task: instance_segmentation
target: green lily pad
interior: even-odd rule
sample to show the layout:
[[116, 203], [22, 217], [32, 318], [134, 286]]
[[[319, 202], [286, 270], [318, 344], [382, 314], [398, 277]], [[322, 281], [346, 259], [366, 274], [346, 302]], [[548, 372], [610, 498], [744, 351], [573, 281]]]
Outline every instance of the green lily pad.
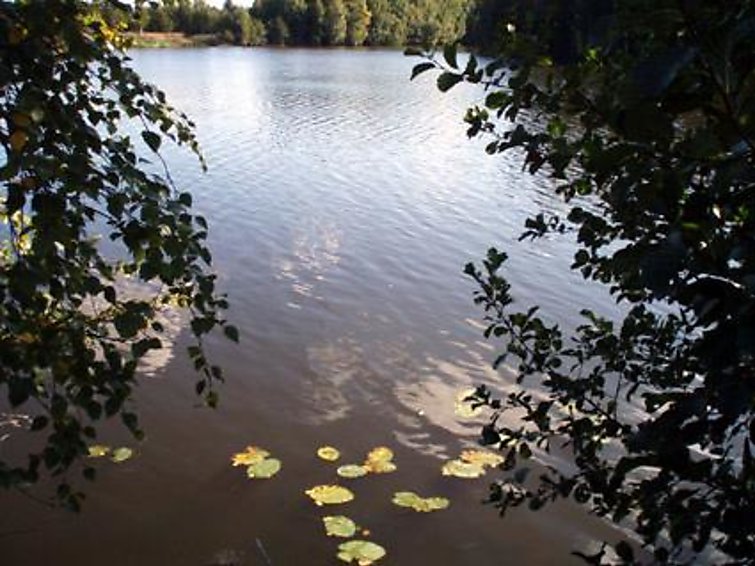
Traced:
[[385, 556], [386, 552], [384, 548], [370, 541], [358, 540], [342, 543], [339, 547], [338, 559], [348, 563], [356, 562], [360, 566], [368, 566], [379, 560]]
[[92, 458], [104, 457], [110, 453], [111, 449], [109, 446], [103, 445], [92, 445], [88, 447], [88, 456]]
[[323, 517], [323, 521], [327, 535], [336, 537], [349, 538], [354, 536], [358, 528], [355, 522], [349, 518], [341, 515], [342, 516], [329, 516]]
[[392, 502], [398, 506], [411, 508], [419, 512], [430, 512], [444, 509], [450, 506], [450, 502], [447, 498], [437, 497], [423, 498], [413, 492], [395, 492]]
[[247, 475], [253, 479], [268, 479], [274, 476], [280, 471], [282, 464], [280, 460], [273, 458], [268, 458], [250, 465], [247, 469]]
[[340, 477], [352, 479], [362, 477], [368, 474], [368, 470], [363, 466], [351, 464], [338, 467], [336, 472]]
[[261, 462], [271, 454], [267, 450], [254, 446], [247, 446], [245, 450], [242, 452], [237, 453], [232, 456], [232, 466], [249, 466]]
[[475, 478], [483, 476], [485, 474], [485, 470], [482, 465], [475, 463], [471, 463], [460, 460], [453, 460], [444, 464], [442, 468], [442, 474], [445, 476], [451, 476], [461, 478]]
[[473, 418], [478, 416], [483, 410], [483, 406], [473, 406], [473, 402], [466, 400], [476, 392], [476, 389], [472, 388], [470, 389], [465, 389], [457, 394], [454, 409], [455, 414], [459, 417], [464, 418]]
[[113, 450], [110, 458], [112, 462], [117, 463], [121, 463], [130, 459], [133, 455], [133, 449], [126, 447], [120, 447]]
[[304, 492], [313, 499], [318, 506], [344, 503], [354, 499], [354, 494], [348, 489], [344, 487], [335, 485], [318, 485]]
[[331, 446], [323, 446], [318, 449], [317, 452], [318, 457], [324, 460], [329, 461], [334, 461], [338, 460], [340, 456], [340, 452], [335, 448]]

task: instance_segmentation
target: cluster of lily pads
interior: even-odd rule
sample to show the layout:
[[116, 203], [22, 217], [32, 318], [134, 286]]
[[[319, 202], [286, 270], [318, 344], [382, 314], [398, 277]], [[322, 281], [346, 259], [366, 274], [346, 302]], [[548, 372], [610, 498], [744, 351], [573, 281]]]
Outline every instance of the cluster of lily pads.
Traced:
[[[356, 538], [357, 534], [366, 537], [370, 535], [370, 531], [360, 527], [350, 518], [344, 515], [329, 515], [322, 518], [326, 536], [353, 539], [339, 544], [337, 558], [348, 563], [356, 562], [360, 566], [368, 566], [383, 558], [387, 550], [372, 541]], [[455, 459], [444, 463], [441, 470], [442, 475], [468, 479], [482, 477], [488, 467], [495, 467], [503, 463], [503, 458], [497, 454], [481, 450], [465, 450]], [[397, 471], [393, 452], [389, 447], [381, 446], [371, 450], [361, 464], [351, 463], [340, 465], [336, 468], [336, 474], [341, 478], [352, 480], [372, 474], [385, 474]], [[269, 479], [278, 473], [282, 466], [280, 460], [271, 457], [270, 451], [256, 446], [248, 446], [245, 450], [233, 455], [231, 460], [233, 466], [246, 466], [248, 477], [252, 479]], [[450, 501], [443, 497], [425, 497], [410, 491], [395, 492], [391, 502], [397, 506], [411, 509], [417, 512], [426, 513], [442, 510], [450, 507]], [[356, 498], [349, 488], [335, 484], [316, 485], [304, 491], [318, 507], [348, 503]], [[326, 462], [335, 463], [341, 459], [341, 453], [336, 447], [322, 446], [317, 451], [317, 456]]]
[[125, 447], [112, 448], [106, 445], [97, 444], [88, 446], [88, 457], [93, 458], [100, 458], [109, 457], [110, 461], [114, 463], [121, 463], [130, 459], [134, 453], [131, 448]]
[[234, 467], [245, 466], [247, 475], [251, 479], [268, 479], [273, 477], [280, 471], [282, 464], [280, 460], [275, 458], [269, 457], [272, 455], [267, 450], [254, 446], [247, 446], [244, 451], [234, 454], [232, 458], [232, 464]]

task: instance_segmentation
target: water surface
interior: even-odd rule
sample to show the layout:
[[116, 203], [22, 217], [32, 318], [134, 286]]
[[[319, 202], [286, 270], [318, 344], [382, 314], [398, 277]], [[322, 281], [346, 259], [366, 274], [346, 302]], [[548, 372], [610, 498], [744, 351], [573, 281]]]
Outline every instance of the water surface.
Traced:
[[[148, 435], [133, 460], [119, 467], [104, 465], [80, 517], [50, 511], [29, 500], [4, 496], [0, 530], [2, 564], [150, 565], [211, 563], [231, 558], [242, 564], [310, 565], [333, 564], [337, 541], [324, 537], [318, 509], [302, 494], [306, 488], [335, 479], [334, 469], [313, 457], [316, 447], [327, 442], [343, 449], [345, 462], [359, 462], [370, 448], [383, 443], [394, 448], [399, 469], [395, 474], [353, 481], [357, 501], [342, 509], [326, 510], [350, 515], [388, 549], [387, 564], [566, 564], [571, 548], [607, 532], [566, 504], [538, 513], [519, 511], [500, 521], [493, 509], [479, 505], [487, 492], [487, 480], [468, 482], [440, 477], [441, 462], [474, 443], [480, 423], [456, 420], [452, 408], [456, 391], [482, 382], [504, 389], [512, 376], [489, 369], [495, 350], [481, 338], [481, 314], [472, 303], [473, 284], [461, 274], [465, 262], [481, 258], [491, 244], [511, 251], [510, 276], [521, 304], [540, 303], [547, 317], [570, 325], [584, 304], [610, 312], [611, 301], [564, 270], [570, 262], [568, 241], [514, 245], [525, 216], [539, 209], [561, 210], [545, 180], [522, 174], [517, 159], [485, 156], [480, 142], [465, 139], [464, 107], [483, 94], [471, 87], [438, 94], [429, 75], [411, 83], [407, 79], [414, 62], [393, 51], [215, 49], [139, 51], [133, 54], [137, 68], [166, 91], [172, 103], [193, 117], [211, 171], [203, 176], [195, 160], [181, 151], [166, 153], [176, 183], [194, 193], [196, 207], [209, 218], [216, 269], [233, 305], [229, 315], [243, 333], [240, 347], [219, 340], [209, 345], [228, 373], [217, 412], [195, 407], [192, 370], [180, 352], [186, 336], [179, 332], [174, 356], [164, 356], [153, 376], [145, 378], [136, 397]], [[285, 463], [281, 475], [268, 482], [251, 482], [229, 464], [229, 455], [251, 443], [268, 447]], [[419, 516], [389, 504], [392, 492], [406, 489], [452, 498], [451, 510]], [[114, 426], [106, 441], [128, 441]]]

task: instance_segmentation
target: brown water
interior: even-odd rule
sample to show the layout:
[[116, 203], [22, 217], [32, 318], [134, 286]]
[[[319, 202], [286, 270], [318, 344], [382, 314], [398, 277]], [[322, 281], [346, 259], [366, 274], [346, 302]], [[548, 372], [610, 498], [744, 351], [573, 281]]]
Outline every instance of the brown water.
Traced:
[[[521, 174], [516, 159], [485, 156], [481, 143], [466, 141], [462, 112], [481, 93], [471, 87], [440, 95], [429, 76], [410, 84], [407, 77], [414, 61], [388, 51], [217, 49], [141, 51], [134, 54], [137, 69], [166, 90], [172, 102], [194, 118], [211, 171], [205, 176], [186, 154], [167, 152], [177, 184], [194, 192], [196, 205], [209, 218], [217, 271], [232, 301], [231, 317], [243, 333], [240, 347], [219, 340], [210, 347], [228, 373], [218, 411], [196, 408], [191, 370], [182, 355], [183, 333], [179, 332], [174, 355], [157, 361], [154, 376], [145, 378], [136, 398], [148, 436], [132, 460], [119, 466], [103, 464], [80, 517], [47, 509], [26, 498], [0, 496], [0, 565], [201, 565], [233, 558], [237, 563], [269, 566], [334, 564], [337, 540], [325, 538], [319, 518], [326, 514], [349, 514], [389, 551], [384, 564], [409, 565], [566, 564], [570, 550], [612, 533], [566, 504], [537, 513], [519, 511], [499, 520], [493, 508], [482, 506], [489, 482], [444, 478], [438, 473], [443, 460], [474, 443], [480, 422], [463, 422], [453, 415], [453, 400], [458, 390], [482, 382], [501, 389], [511, 376], [490, 370], [495, 349], [481, 339], [480, 313], [470, 300], [474, 287], [461, 273], [464, 263], [481, 257], [491, 244], [511, 250], [510, 277], [523, 304], [538, 302], [552, 319], [571, 324], [584, 304], [611, 313], [611, 301], [564, 270], [570, 262], [568, 242], [540, 242], [512, 247], [526, 214], [542, 208], [559, 210], [544, 180]], [[313, 451], [324, 443], [341, 448], [345, 462], [360, 462], [369, 449], [382, 443], [396, 450], [397, 473], [351, 481], [355, 503], [322, 511], [302, 491], [335, 480], [334, 468], [316, 459]], [[231, 454], [249, 444], [265, 446], [283, 461], [283, 471], [269, 482], [251, 482], [228, 462]], [[390, 505], [391, 494], [401, 489], [451, 498], [448, 511], [421, 516]], [[114, 444], [129, 440], [115, 429], [104, 440]]]

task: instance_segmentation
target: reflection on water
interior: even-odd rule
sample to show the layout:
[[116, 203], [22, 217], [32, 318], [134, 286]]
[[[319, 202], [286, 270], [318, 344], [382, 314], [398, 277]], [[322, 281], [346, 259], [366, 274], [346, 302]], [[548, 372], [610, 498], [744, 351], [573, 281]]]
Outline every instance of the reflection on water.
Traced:
[[[144, 380], [136, 397], [149, 438], [137, 447], [137, 456], [117, 469], [102, 469], [81, 517], [51, 512], [24, 499], [3, 496], [0, 541], [4, 564], [203, 564], [231, 558], [246, 564], [299, 565], [332, 564], [335, 545], [323, 536], [318, 512], [302, 494], [304, 489], [335, 478], [312, 454], [319, 444], [334, 444], [357, 461], [374, 445], [387, 444], [396, 450], [397, 473], [356, 483], [357, 499], [347, 512], [389, 550], [389, 564], [564, 564], [574, 544], [605, 535], [604, 528], [563, 504], [546, 513], [515, 512], [503, 522], [479, 503], [487, 493], [486, 480], [464, 482], [439, 476], [440, 462], [475, 440], [480, 422], [463, 422], [452, 414], [457, 391], [482, 382], [504, 391], [512, 374], [491, 369], [492, 346], [481, 340], [481, 315], [470, 300], [474, 288], [460, 270], [494, 244], [511, 252], [509, 273], [520, 304], [540, 303], [546, 317], [573, 325], [576, 312], [586, 304], [611, 315], [612, 301], [564, 270], [571, 262], [568, 242], [547, 239], [515, 246], [525, 216], [542, 207], [560, 210], [543, 179], [522, 174], [517, 160], [486, 156], [480, 143], [467, 141], [461, 117], [467, 104], [481, 93], [463, 86], [445, 95], [437, 93], [430, 75], [407, 81], [413, 61], [391, 51], [220, 49], [142, 51], [134, 54], [137, 69], [166, 89], [171, 101], [195, 119], [210, 171], [204, 176], [191, 156], [168, 149], [166, 156], [177, 184], [194, 192], [196, 206], [210, 221], [216, 268], [232, 302], [230, 317], [243, 333], [240, 347], [217, 339], [208, 345], [227, 373], [219, 411], [198, 410], [192, 391], [194, 376], [185, 356], [164, 357], [150, 369], [163, 379]], [[229, 468], [228, 457], [248, 444], [268, 446], [283, 460], [283, 470], [273, 481], [252, 484]], [[393, 491], [408, 489], [450, 497], [451, 510], [420, 518], [396, 511], [389, 501]], [[106, 425], [102, 442], [123, 440], [119, 427]], [[177, 353], [186, 345], [180, 320], [173, 320]]]

